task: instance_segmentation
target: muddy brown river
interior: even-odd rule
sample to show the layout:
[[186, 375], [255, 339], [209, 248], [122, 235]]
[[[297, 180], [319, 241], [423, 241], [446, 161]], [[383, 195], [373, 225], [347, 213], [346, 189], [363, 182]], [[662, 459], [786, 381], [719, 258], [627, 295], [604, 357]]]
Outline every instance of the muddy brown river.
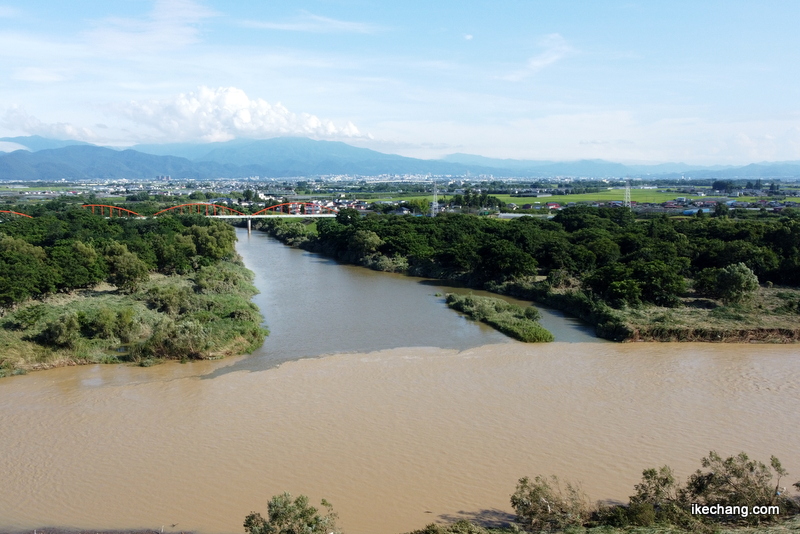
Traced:
[[147, 528], [215, 534], [243, 532], [241, 523], [249, 511], [265, 511], [270, 496], [285, 491], [331, 500], [346, 533], [402, 533], [432, 522], [467, 517], [507, 520], [510, 496], [519, 477], [552, 474], [580, 483], [592, 500], [626, 500], [644, 468], [670, 464], [683, 479], [710, 449], [728, 455], [744, 451], [763, 461], [776, 454], [790, 472], [789, 481], [800, 480], [800, 351], [797, 346], [696, 344], [616, 344], [597, 341], [582, 325], [549, 312], [542, 321], [558, 338], [554, 344], [528, 345], [512, 341], [447, 309], [437, 294], [450, 289], [425, 281], [345, 266], [279, 244], [263, 235], [241, 233], [238, 247], [262, 292], [256, 299], [273, 334], [255, 354], [217, 362], [173, 363], [147, 368], [102, 365], [59, 369], [0, 380], [0, 530], [51, 526], [112, 529]]

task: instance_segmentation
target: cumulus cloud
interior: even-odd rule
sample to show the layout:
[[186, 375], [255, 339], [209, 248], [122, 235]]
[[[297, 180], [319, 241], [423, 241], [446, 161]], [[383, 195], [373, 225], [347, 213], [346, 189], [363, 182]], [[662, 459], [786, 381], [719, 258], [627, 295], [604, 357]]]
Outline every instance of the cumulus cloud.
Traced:
[[466, 34], [462, 37], [466, 40], [471, 40], [475, 37], [471, 34]]
[[239, 137], [261, 138], [282, 135], [301, 135], [320, 138], [349, 138], [362, 136], [356, 127], [350, 121], [343, 126], [337, 126], [332, 122], [307, 113], [294, 114], [279, 103], [271, 104], [262, 99], [251, 99], [240, 89], [233, 87], [210, 88], [202, 86], [195, 92], [186, 93], [167, 100], [153, 100], [145, 102], [131, 102], [119, 110], [127, 117], [138, 124], [150, 127], [171, 140], [202, 140], [208, 142], [226, 141]]
[[544, 50], [539, 54], [533, 57], [528, 60], [525, 67], [502, 77], [504, 79], [510, 81], [520, 81], [537, 73], [547, 67], [554, 64], [575, 51], [560, 34], [555, 33], [544, 36], [539, 43]]
[[321, 16], [306, 13], [301, 16], [290, 21], [280, 22], [258, 21], [241, 21], [242, 26], [253, 28], [288, 31], [296, 31], [314, 33], [358, 33], [367, 34], [379, 32], [381, 27], [372, 24], [339, 20]]
[[13, 106], [7, 110], [0, 123], [4, 128], [14, 131], [22, 132], [29, 135], [38, 135], [49, 138], [88, 141], [94, 141], [97, 137], [94, 132], [86, 128], [75, 126], [69, 123], [45, 123], [35, 117], [30, 115], [22, 108], [17, 106]]

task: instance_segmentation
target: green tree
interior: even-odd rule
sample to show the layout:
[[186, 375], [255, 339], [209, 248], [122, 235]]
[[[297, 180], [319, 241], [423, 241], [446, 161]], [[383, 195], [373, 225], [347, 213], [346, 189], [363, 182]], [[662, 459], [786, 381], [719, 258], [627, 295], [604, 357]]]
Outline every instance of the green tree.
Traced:
[[337, 514], [332, 511], [332, 505], [323, 499], [321, 503], [326, 510], [326, 514], [320, 515], [318, 509], [310, 505], [308, 497], [301, 495], [293, 500], [288, 492], [281, 495], [273, 496], [268, 505], [267, 518], [262, 517], [260, 513], [252, 512], [246, 517], [243, 525], [245, 530], [249, 534], [340, 534], [341, 532], [336, 525]]
[[742, 262], [725, 267], [719, 270], [717, 274], [716, 287], [717, 293], [726, 304], [742, 303], [750, 299], [755, 293], [760, 285], [757, 276]]
[[354, 209], [350, 208], [344, 208], [337, 213], [336, 218], [336, 222], [343, 225], [350, 226], [357, 223], [360, 219], [360, 215], [358, 211]]
[[126, 245], [114, 241], [107, 246], [105, 252], [105, 256], [110, 270], [109, 282], [115, 285], [124, 292], [132, 292], [138, 289], [141, 285], [148, 277], [148, 270], [146, 264], [139, 259], [135, 254], [130, 252]]

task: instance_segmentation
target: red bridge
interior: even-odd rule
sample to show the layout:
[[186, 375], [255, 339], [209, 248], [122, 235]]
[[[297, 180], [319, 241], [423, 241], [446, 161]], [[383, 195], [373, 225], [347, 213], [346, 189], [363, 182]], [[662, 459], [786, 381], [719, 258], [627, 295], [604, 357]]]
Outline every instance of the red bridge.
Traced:
[[[257, 218], [277, 216], [292, 217], [334, 217], [338, 210], [308, 202], [290, 202], [268, 207], [251, 214], [247, 214], [227, 206], [208, 203], [191, 203], [179, 205], [164, 209], [155, 213], [153, 217], [165, 214], [200, 214], [208, 217], [221, 218]], [[114, 217], [147, 217], [134, 211], [116, 206], [95, 204], [88, 204], [81, 206], [101, 216]], [[17, 214], [22, 216], [31, 217], [24, 214]]]
[[31, 216], [26, 214], [13, 211], [4, 210], [0, 210], [0, 219], [6, 218], [10, 215], [15, 216], [19, 216], [29, 218], [34, 218]]
[[[239, 218], [292, 217], [304, 218], [311, 217], [334, 217], [339, 210], [307, 202], [289, 202], [268, 207], [251, 214], [247, 214], [227, 206], [207, 203], [192, 203], [179, 205], [164, 209], [153, 214], [153, 218], [163, 214], [200, 214], [208, 217], [219, 218]], [[92, 213], [111, 218], [116, 217], [129, 217], [144, 218], [148, 217], [131, 210], [117, 206], [97, 204], [87, 204], [81, 206], [86, 209], [91, 209]], [[18, 217], [34, 218], [30, 215], [14, 211], [0, 210], [0, 220], [7, 218]]]

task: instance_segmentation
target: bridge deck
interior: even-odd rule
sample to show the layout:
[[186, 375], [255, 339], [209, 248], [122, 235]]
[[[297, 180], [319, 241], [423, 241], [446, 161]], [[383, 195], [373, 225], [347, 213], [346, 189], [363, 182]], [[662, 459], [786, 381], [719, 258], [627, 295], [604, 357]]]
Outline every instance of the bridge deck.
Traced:
[[239, 219], [244, 218], [327, 218], [336, 217], [336, 214], [291, 214], [269, 215], [248, 215], [206, 215], [210, 218], [235, 218]]

